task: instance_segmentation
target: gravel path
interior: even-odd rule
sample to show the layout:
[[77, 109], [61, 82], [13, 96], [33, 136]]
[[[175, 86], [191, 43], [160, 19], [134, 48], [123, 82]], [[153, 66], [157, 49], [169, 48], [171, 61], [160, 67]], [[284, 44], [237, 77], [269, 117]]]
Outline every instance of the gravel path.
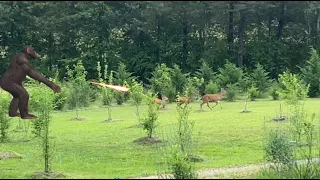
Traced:
[[[267, 167], [271, 165], [269, 164], [253, 164], [251, 165], [244, 166], [225, 168], [206, 169], [205, 169], [198, 171], [199, 177], [204, 178], [208, 178], [212, 179], [217, 178], [220, 176], [218, 175], [233, 173], [239, 173], [256, 171], [262, 168], [263, 167]], [[161, 177], [162, 176], [153, 175], [155, 176], [142, 177], [134, 178], [130, 178], [133, 179], [166, 179], [164, 178], [171, 176], [169, 175], [164, 175]], [[313, 160], [311, 161], [315, 162], [320, 163], [320, 158], [313, 158]], [[300, 164], [301, 163], [305, 163], [308, 161], [304, 160], [300, 160], [296, 161]]]

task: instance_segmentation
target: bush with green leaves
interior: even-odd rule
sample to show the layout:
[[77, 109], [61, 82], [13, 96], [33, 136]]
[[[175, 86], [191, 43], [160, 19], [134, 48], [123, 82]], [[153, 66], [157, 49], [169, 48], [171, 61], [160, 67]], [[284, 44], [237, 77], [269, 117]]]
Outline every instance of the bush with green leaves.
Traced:
[[[269, 72], [265, 72], [267, 71], [263, 68], [263, 66], [258, 63], [258, 65], [257, 63], [254, 70], [253, 68], [253, 72], [250, 75], [250, 81], [252, 82], [252, 86], [256, 87], [259, 92], [263, 93], [267, 92], [272, 82], [270, 78], [269, 77]], [[259, 97], [261, 97], [261, 94], [259, 94]]]
[[3, 142], [7, 140], [8, 138], [8, 131], [10, 127], [10, 120], [8, 116], [8, 111], [10, 102], [10, 98], [9, 93], [7, 93], [3, 91], [0, 88], [0, 142]]
[[278, 100], [280, 95], [279, 96], [279, 92], [280, 88], [279, 85], [277, 81], [274, 81], [272, 84], [270, 90], [269, 88], [269, 93], [273, 100]]
[[177, 106], [178, 117], [178, 125], [172, 144], [169, 148], [168, 157], [168, 164], [170, 173], [172, 173], [175, 179], [196, 179], [197, 175], [194, 163], [190, 157], [194, 154], [193, 150], [194, 150], [193, 130], [194, 122], [190, 121], [189, 117], [191, 110], [192, 109], [186, 105], [185, 107]]
[[243, 77], [243, 73], [242, 69], [236, 67], [236, 65], [230, 62], [227, 62], [224, 66], [223, 68], [219, 68], [219, 74], [217, 75], [218, 81], [219, 86], [221, 87], [225, 87], [229, 84], [238, 84], [242, 78]]
[[79, 108], [89, 106], [90, 96], [89, 97], [90, 92], [90, 88], [89, 84], [86, 80], [86, 76], [87, 72], [84, 67], [82, 63], [82, 60], [78, 60], [76, 65], [74, 65], [74, 69], [70, 69], [68, 66], [66, 67], [68, 76], [69, 86], [70, 92], [67, 101], [68, 107], [71, 109], [76, 109], [76, 117], [78, 120], [79, 116]]
[[248, 89], [248, 96], [251, 101], [253, 101], [257, 98], [259, 97], [261, 92], [256, 87], [252, 86], [252, 87]]
[[268, 162], [276, 163], [280, 163], [285, 165], [291, 163], [293, 159], [294, 155], [294, 149], [292, 143], [290, 143], [290, 140], [288, 136], [283, 133], [280, 130], [270, 131], [269, 137], [265, 146], [266, 158]]
[[225, 100], [232, 102], [236, 100], [238, 93], [239, 90], [237, 89], [239, 89], [237, 85], [238, 84], [228, 84], [226, 89], [227, 93], [225, 98], [227, 99]]
[[130, 97], [133, 103], [136, 108], [136, 114], [140, 125], [140, 116], [139, 107], [141, 104], [144, 98], [144, 91], [143, 84], [140, 82], [138, 82], [134, 79], [133, 78], [131, 83], [130, 90]]
[[157, 125], [156, 122], [158, 119], [158, 114], [157, 105], [154, 103], [153, 102], [154, 97], [151, 92], [147, 92], [147, 93], [145, 96], [147, 103], [148, 106], [147, 113], [146, 117], [142, 119], [143, 130], [146, 130], [147, 132], [147, 137], [151, 139], [154, 132]]
[[183, 96], [192, 97], [199, 96], [200, 92], [199, 94], [200, 89], [204, 82], [204, 79], [203, 78], [193, 77], [188, 77], [187, 80], [187, 82], [184, 88], [183, 92]]
[[68, 89], [62, 82], [58, 80], [59, 75], [59, 71], [57, 70], [56, 69], [55, 76], [53, 79], [50, 80], [53, 82], [60, 85], [62, 90], [61, 91], [60, 93], [55, 93], [54, 96], [54, 109], [57, 110], [62, 110], [64, 107], [67, 101], [67, 99], [69, 95], [68, 93]]
[[203, 79], [203, 85], [202, 83], [200, 87], [199, 87], [201, 92], [204, 92], [205, 90], [205, 85], [209, 83], [211, 80], [215, 78], [215, 74], [210, 66], [209, 66], [207, 62], [203, 61], [202, 60], [201, 66], [195, 73], [196, 77], [199, 79]]
[[194, 163], [190, 162], [190, 159], [187, 154], [180, 151], [180, 147], [176, 146], [173, 146], [170, 148], [171, 152], [169, 152], [168, 159], [169, 170], [175, 179], [197, 179], [197, 173], [195, 169]]
[[[171, 76], [172, 82], [175, 82], [172, 84], [175, 90], [175, 92], [180, 93], [180, 94], [183, 93], [183, 90], [187, 82], [187, 77], [188, 77], [190, 73], [188, 73], [184, 74], [179, 66], [180, 65], [174, 64], [173, 68], [171, 72]], [[169, 95], [168, 95], [169, 101], [170, 99]]]
[[213, 81], [210, 81], [205, 87], [205, 93], [208, 94], [213, 94], [218, 93], [220, 89], [219, 88], [216, 82], [215, 84]]
[[282, 74], [279, 75], [279, 82], [280, 82], [282, 87], [279, 91], [279, 96], [287, 100], [287, 104], [288, 103], [293, 105], [299, 102], [299, 100], [302, 100], [307, 97], [307, 96], [309, 89], [309, 85], [307, 85], [302, 81], [298, 75], [290, 73], [290, 72], [287, 71]]
[[310, 59], [306, 61], [306, 63], [305, 67], [301, 68], [302, 76], [303, 80], [307, 83], [310, 84], [310, 88], [308, 94], [311, 97], [316, 97], [320, 96], [320, 58], [318, 52], [313, 48], [311, 48], [311, 55]]
[[37, 93], [39, 93], [36, 101], [38, 106], [36, 110], [39, 117], [39, 121], [42, 122], [39, 126], [40, 127], [40, 131], [38, 136], [40, 137], [42, 141], [42, 145], [44, 162], [44, 172], [47, 173], [51, 172], [51, 161], [53, 153], [52, 145], [51, 141], [52, 137], [50, 137], [50, 126], [51, 118], [52, 118], [51, 114], [54, 108], [54, 96], [53, 92], [49, 89], [38, 86]]
[[[114, 73], [114, 83], [117, 85], [121, 85], [123, 86], [127, 82], [131, 83], [131, 80], [135, 77], [133, 77], [131, 72], [128, 72], [125, 64], [121, 62], [120, 61], [118, 68], [119, 69], [115, 72]], [[118, 105], [120, 105], [124, 103], [128, 98], [129, 100], [129, 95], [121, 92], [115, 92], [114, 95], [115, 95], [114, 97]]]
[[171, 73], [172, 69], [166, 66], [166, 64], [159, 64], [155, 69], [152, 74], [152, 78], [150, 80], [151, 88], [154, 94], [161, 93], [159, 94], [168, 96], [167, 95], [168, 90], [171, 91], [173, 90], [171, 89], [173, 85], [171, 77]]

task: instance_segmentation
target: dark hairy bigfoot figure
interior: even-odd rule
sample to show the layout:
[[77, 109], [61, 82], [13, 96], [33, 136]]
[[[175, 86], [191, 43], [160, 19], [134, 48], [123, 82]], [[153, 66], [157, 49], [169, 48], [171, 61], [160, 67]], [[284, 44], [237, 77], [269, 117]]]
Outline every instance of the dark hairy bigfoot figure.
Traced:
[[[25, 88], [23, 87], [22, 83], [25, 79], [27, 75], [34, 79], [39, 81], [45, 84], [49, 87], [56, 93], [61, 91], [60, 87], [54, 83], [50, 81], [35, 70], [30, 66], [29, 62], [31, 59], [35, 59], [41, 57], [36, 52], [33, 47], [29, 46], [24, 46], [21, 53], [19, 53], [13, 57], [11, 62], [8, 68], [0, 80], [0, 87], [11, 94], [13, 98], [10, 104], [9, 113], [9, 117], [15, 117], [19, 116], [23, 119], [34, 119], [38, 117], [28, 113], [28, 107], [29, 95]], [[16, 111], [19, 109], [20, 114]]]

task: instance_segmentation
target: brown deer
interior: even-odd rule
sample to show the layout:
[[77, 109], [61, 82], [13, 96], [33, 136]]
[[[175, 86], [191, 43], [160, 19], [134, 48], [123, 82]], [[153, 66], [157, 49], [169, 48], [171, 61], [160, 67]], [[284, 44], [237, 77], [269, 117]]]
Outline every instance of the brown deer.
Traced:
[[162, 104], [162, 108], [165, 108], [166, 101], [169, 99], [165, 96], [162, 96], [161, 99], [157, 98], [154, 98], [153, 103], [154, 101], [154, 103], [159, 105], [158, 108], [159, 109]]
[[222, 108], [220, 101], [223, 95], [225, 95], [227, 92], [222, 88], [221, 87], [221, 92], [217, 94], [204, 94], [201, 98], [203, 102], [200, 105], [200, 110], [203, 110], [202, 107], [203, 104], [207, 103], [207, 105], [211, 110], [213, 109], [209, 106], [209, 102], [215, 102], [216, 104], [213, 108], [217, 105], [220, 104], [221, 110]]
[[177, 104], [180, 105], [184, 104], [188, 104], [193, 101], [191, 97], [178, 97], [176, 100]]

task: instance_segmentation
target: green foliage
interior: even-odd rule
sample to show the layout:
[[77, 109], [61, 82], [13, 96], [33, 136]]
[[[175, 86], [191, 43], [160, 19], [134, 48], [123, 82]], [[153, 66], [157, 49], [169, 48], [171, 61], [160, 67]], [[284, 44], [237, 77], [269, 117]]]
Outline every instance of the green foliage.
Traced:
[[87, 81], [86, 83], [86, 76], [87, 72], [84, 67], [82, 63], [82, 60], [78, 60], [76, 65], [74, 65], [74, 69], [69, 69], [69, 67], [67, 67], [68, 78], [69, 82], [69, 87], [68, 87], [70, 90], [69, 95], [67, 101], [68, 107], [71, 109], [76, 109], [77, 111], [77, 119], [78, 117], [78, 112], [79, 108], [83, 107], [87, 107], [89, 105], [90, 95], [89, 97], [90, 91], [90, 87], [88, 83]]
[[154, 93], [159, 93], [163, 95], [167, 93], [168, 89], [170, 91], [172, 91], [168, 88], [172, 87], [171, 71], [172, 70], [165, 65], [166, 64], [162, 64], [157, 66], [152, 74], [153, 75], [151, 81], [150, 79], [152, 89]]
[[[175, 82], [172, 84], [175, 89], [175, 92], [179, 93], [183, 93], [183, 90], [187, 82], [187, 78], [189, 75], [189, 73], [185, 74], [181, 71], [180, 67], [176, 64], [173, 67], [173, 68], [171, 72], [171, 76], [172, 82]], [[170, 102], [170, 95], [168, 95], [169, 100]]]
[[310, 86], [308, 94], [311, 97], [318, 97], [320, 94], [320, 59], [319, 55], [315, 49], [311, 48], [311, 55], [310, 59], [306, 62], [306, 66], [302, 68], [300, 68], [302, 73], [302, 77], [304, 81], [308, 84], [310, 84]]
[[248, 90], [248, 96], [251, 101], [253, 101], [257, 98], [258, 98], [261, 92], [259, 92], [258, 88], [257, 88], [253, 86], [249, 89]]
[[268, 162], [277, 163], [288, 164], [292, 162], [293, 158], [293, 152], [294, 150], [289, 138], [284, 134], [279, 131], [280, 130], [270, 131], [269, 137], [267, 141], [267, 144], [265, 145], [266, 159]]
[[204, 81], [204, 79], [202, 78], [200, 79], [196, 77], [188, 77], [187, 80], [186, 86], [184, 88], [184, 92], [183, 90], [184, 94], [183, 95], [188, 97], [192, 97], [197, 96], [200, 94], [199, 91], [200, 87], [203, 85]]
[[191, 108], [187, 106], [182, 107], [177, 105], [177, 111], [178, 127], [174, 136], [173, 144], [170, 147], [168, 155], [168, 163], [170, 172], [174, 177], [176, 179], [196, 179], [197, 175], [194, 164], [191, 160], [190, 156], [194, 155], [193, 154], [194, 142], [193, 135], [192, 137], [193, 131], [194, 121], [189, 121], [189, 116], [191, 112]]
[[39, 106], [37, 109], [38, 114], [39, 118], [38, 117], [37, 121], [42, 122], [37, 124], [40, 129], [40, 133], [36, 131], [37, 135], [41, 138], [42, 142], [43, 155], [44, 161], [44, 172], [47, 173], [51, 172], [51, 160], [53, 156], [52, 146], [49, 128], [50, 128], [51, 116], [52, 111], [54, 108], [54, 96], [53, 92], [46, 89], [42, 88], [42, 90], [38, 89], [43, 94], [42, 96], [38, 96], [37, 102]]
[[281, 90], [280, 88], [279, 94], [282, 98], [286, 99], [289, 104], [295, 104], [299, 102], [299, 100], [302, 100], [307, 97], [307, 94], [309, 90], [309, 85], [305, 85], [305, 84], [298, 76], [287, 71], [282, 74], [279, 75], [279, 81], [281, 84], [283, 88]]
[[8, 112], [7, 112], [9, 108], [10, 100], [9, 96], [5, 96], [5, 94], [1, 89], [0, 91], [0, 142], [3, 142], [8, 139], [8, 132], [10, 125], [10, 119], [8, 117]]
[[274, 81], [272, 84], [270, 90], [269, 88], [269, 93], [271, 96], [273, 100], [278, 100], [279, 98], [279, 93], [280, 89], [279, 84], [277, 81]]
[[148, 107], [147, 111], [147, 115], [146, 117], [142, 119], [143, 130], [146, 130], [147, 132], [147, 136], [148, 138], [152, 138], [152, 136], [157, 125], [156, 124], [157, 119], [158, 121], [158, 116], [157, 105], [154, 103], [153, 102], [154, 97], [151, 92], [147, 92], [146, 96], [144, 97], [146, 98]]
[[203, 92], [205, 91], [205, 84], [207, 84], [213, 79], [215, 74], [213, 72], [211, 67], [204, 61], [203, 61], [200, 68], [195, 72], [196, 77], [200, 79], [203, 78], [203, 83], [200, 87], [200, 91]]
[[250, 75], [250, 81], [251, 81], [253, 86], [256, 87], [259, 92], [263, 93], [267, 92], [267, 91], [271, 84], [271, 80], [269, 78], [269, 74], [263, 67], [263, 66], [258, 63], [259, 64], [256, 64], [255, 68], [251, 74]]
[[187, 154], [180, 151], [180, 148], [176, 146], [172, 146], [170, 154], [168, 158], [169, 159], [168, 161], [170, 170], [173, 175], [174, 179], [197, 179], [197, 174], [194, 166], [192, 162], [190, 162], [190, 161]]
[[221, 87], [225, 87], [229, 84], [234, 84], [239, 83], [243, 75], [243, 71], [239, 68], [236, 67], [235, 64], [228, 62], [224, 65], [224, 68], [219, 68], [219, 73], [217, 77], [218, 77], [218, 83], [220, 86]]
[[246, 74], [248, 73], [244, 73], [243, 77], [241, 78], [239, 84], [238, 83], [239, 89], [241, 92], [247, 92], [250, 87], [252, 87], [252, 83], [253, 84], [249, 75]]
[[205, 87], [205, 93], [208, 94], [214, 94], [219, 92], [219, 88], [216, 82], [215, 84], [213, 81], [210, 81]]
[[130, 90], [130, 98], [131, 98], [133, 103], [136, 108], [136, 114], [138, 118], [139, 124], [140, 122], [140, 116], [139, 107], [141, 104], [144, 98], [144, 91], [143, 84], [140, 82], [138, 82], [134, 79], [133, 78], [131, 83]]
[[[118, 69], [114, 74], [114, 80], [115, 84], [119, 85], [123, 85], [127, 82], [131, 83], [131, 81], [133, 78], [132, 73], [128, 72], [127, 69], [126, 65], [124, 63], [120, 62], [118, 68]], [[118, 105], [120, 105], [124, 103], [129, 97], [129, 95], [128, 94], [124, 94], [120, 92], [115, 92], [114, 97]]]
[[238, 91], [238, 87], [237, 84], [228, 84], [227, 87], [226, 91], [228, 92], [226, 95], [226, 99], [227, 101], [231, 101], [231, 102], [236, 100], [238, 93], [239, 89]]

